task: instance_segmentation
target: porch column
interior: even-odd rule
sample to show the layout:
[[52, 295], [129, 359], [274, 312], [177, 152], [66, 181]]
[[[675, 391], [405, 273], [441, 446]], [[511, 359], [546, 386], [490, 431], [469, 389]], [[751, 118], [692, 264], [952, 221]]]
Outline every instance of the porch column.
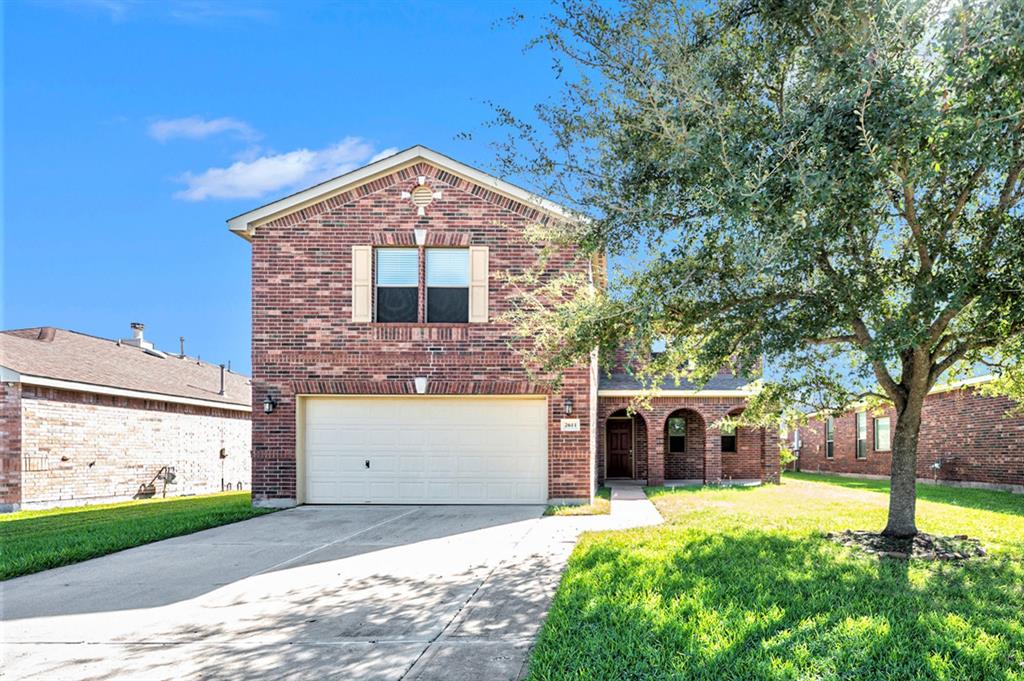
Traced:
[[770, 428], [762, 429], [762, 483], [780, 483], [781, 474], [779, 452], [779, 438], [777, 433]]
[[[716, 428], [710, 426], [706, 427], [705, 446], [704, 477], [705, 484], [716, 485], [722, 483], [722, 465], [721, 440], [720, 431]], [[704, 418], [709, 422], [714, 421], [706, 416]]]
[[648, 486], [658, 486], [663, 485], [665, 480], [665, 456], [664, 419], [656, 417], [653, 413], [645, 418], [647, 426], [647, 468]]

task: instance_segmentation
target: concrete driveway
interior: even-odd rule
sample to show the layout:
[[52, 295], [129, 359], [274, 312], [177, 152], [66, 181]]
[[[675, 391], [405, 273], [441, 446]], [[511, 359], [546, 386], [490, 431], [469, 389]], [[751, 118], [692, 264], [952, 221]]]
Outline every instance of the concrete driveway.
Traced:
[[586, 522], [569, 518], [540, 518], [543, 507], [506, 506], [420, 507], [399, 506], [302, 507], [133, 549], [82, 563], [2, 583], [3, 674], [12, 679], [222, 678], [227, 679], [514, 679], [520, 676], [567, 557]]

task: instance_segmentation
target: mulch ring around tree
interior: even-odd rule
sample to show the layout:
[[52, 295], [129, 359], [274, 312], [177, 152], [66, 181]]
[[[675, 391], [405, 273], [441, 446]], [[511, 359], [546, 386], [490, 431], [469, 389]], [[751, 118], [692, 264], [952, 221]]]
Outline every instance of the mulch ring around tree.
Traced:
[[907, 539], [889, 538], [877, 532], [846, 530], [840, 533], [827, 533], [824, 537], [843, 545], [853, 547], [882, 558], [903, 559], [909, 558], [936, 561], [964, 561], [974, 558], [986, 557], [986, 552], [978, 539], [970, 538], [966, 535], [938, 536], [919, 532], [915, 537]]

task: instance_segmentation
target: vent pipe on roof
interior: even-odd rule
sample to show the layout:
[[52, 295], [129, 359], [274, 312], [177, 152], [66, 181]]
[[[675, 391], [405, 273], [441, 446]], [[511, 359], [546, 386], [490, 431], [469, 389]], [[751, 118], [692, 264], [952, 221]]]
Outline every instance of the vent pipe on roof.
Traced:
[[184, 335], [179, 337], [180, 350], [179, 357], [183, 359], [185, 357], [185, 353], [184, 348], [185, 339]]
[[154, 347], [153, 343], [145, 340], [143, 335], [144, 329], [144, 324], [139, 322], [133, 322], [129, 325], [132, 331], [132, 338], [128, 339], [121, 339], [121, 343], [146, 350], [152, 350]]
[[225, 366], [222, 362], [220, 365], [220, 387], [219, 394], [223, 396], [225, 393]]

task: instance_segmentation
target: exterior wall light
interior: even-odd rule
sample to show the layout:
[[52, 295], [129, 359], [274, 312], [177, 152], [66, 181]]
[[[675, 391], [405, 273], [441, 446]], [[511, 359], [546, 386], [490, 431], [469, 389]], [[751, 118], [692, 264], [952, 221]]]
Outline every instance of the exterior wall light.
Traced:
[[570, 395], [564, 398], [563, 406], [563, 410], [566, 415], [571, 415], [573, 411], [574, 403], [573, 399]]
[[272, 413], [277, 405], [277, 403], [269, 393], [265, 398], [263, 402], [264, 413], [268, 414]]

